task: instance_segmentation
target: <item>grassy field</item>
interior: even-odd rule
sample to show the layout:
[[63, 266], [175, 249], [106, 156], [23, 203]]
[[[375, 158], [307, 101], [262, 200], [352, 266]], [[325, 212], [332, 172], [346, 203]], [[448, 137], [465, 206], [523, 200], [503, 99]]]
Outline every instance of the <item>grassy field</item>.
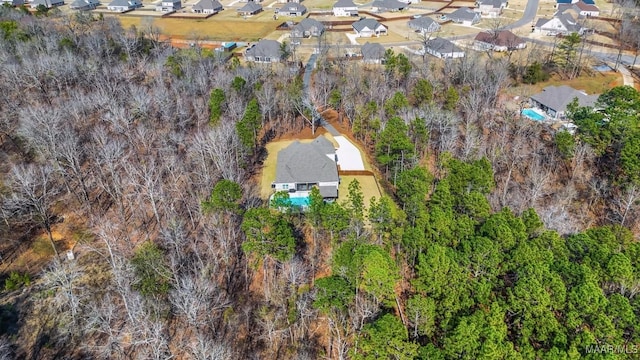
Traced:
[[539, 83], [532, 85], [522, 85], [508, 89], [508, 93], [514, 96], [529, 96], [541, 92], [543, 88], [552, 85], [554, 86], [567, 85], [579, 90], [583, 90], [588, 94], [598, 94], [613, 87], [623, 85], [622, 76], [614, 72], [595, 72], [595, 74], [591, 75], [582, 76], [578, 78], [570, 80], [564, 80], [559, 77], [555, 76], [548, 81]]
[[347, 201], [348, 189], [349, 184], [354, 180], [358, 180], [362, 189], [364, 197], [364, 203], [366, 208], [369, 208], [370, 201], [372, 197], [377, 197], [375, 198], [380, 200], [381, 194], [374, 176], [359, 176], [341, 176], [341, 182], [339, 186], [339, 196], [338, 201], [340, 202]]

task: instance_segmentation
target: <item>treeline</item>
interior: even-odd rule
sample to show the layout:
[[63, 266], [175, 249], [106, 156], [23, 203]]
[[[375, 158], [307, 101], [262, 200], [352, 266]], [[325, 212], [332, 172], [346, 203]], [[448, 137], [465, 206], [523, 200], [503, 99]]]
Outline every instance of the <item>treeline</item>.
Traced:
[[[0, 107], [2, 262], [8, 266], [42, 234], [51, 245], [53, 260], [42, 272], [13, 276], [2, 300], [0, 355], [19, 358], [183, 358], [206, 359], [322, 358], [571, 358], [589, 355], [589, 346], [638, 344], [638, 246], [630, 229], [637, 231], [637, 203], [626, 196], [633, 182], [633, 127], [605, 125], [605, 120], [637, 110], [602, 98], [622, 110], [602, 113], [573, 108], [572, 117], [587, 124], [577, 138], [563, 132], [555, 135], [504, 107], [499, 94], [510, 83], [507, 60], [470, 57], [438, 65], [388, 52], [385, 68], [364, 68], [352, 61], [327, 62], [323, 53], [315, 71], [310, 99], [319, 107], [328, 104], [375, 158], [388, 194], [366, 206], [360, 184], [352, 182], [345, 202], [325, 204], [314, 191], [308, 214], [289, 211], [286, 196], [277, 196], [271, 209], [260, 199], [255, 179], [268, 139], [309, 126], [308, 101], [298, 67], [243, 65], [202, 49], [177, 50], [159, 41], [156, 29], [122, 29], [115, 21], [85, 15], [38, 18], [5, 8], [0, 9], [0, 86], [4, 95]], [[55, 236], [56, 228], [74, 228], [76, 261], [63, 260], [56, 254], [68, 249]], [[614, 176], [607, 172], [609, 154], [630, 144], [621, 152]], [[635, 104], [637, 94], [623, 87], [627, 102]]]

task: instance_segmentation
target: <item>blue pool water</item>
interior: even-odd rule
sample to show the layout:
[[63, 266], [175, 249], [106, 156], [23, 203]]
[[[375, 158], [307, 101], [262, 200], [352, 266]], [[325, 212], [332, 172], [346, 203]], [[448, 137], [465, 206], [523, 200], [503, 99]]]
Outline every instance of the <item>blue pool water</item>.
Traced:
[[308, 206], [309, 204], [309, 198], [307, 197], [294, 197], [289, 199], [292, 205], [297, 206]]
[[535, 121], [541, 121], [545, 120], [545, 116], [532, 109], [523, 109], [521, 114]]

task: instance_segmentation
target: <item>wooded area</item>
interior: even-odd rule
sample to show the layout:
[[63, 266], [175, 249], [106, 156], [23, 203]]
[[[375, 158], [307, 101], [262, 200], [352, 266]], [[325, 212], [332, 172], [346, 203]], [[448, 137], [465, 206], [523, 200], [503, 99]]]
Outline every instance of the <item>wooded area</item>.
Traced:
[[[0, 93], [0, 149], [1, 251], [5, 282], [0, 311], [0, 358], [213, 359], [592, 359], [632, 357], [640, 341], [640, 245], [638, 241], [640, 188], [640, 94], [631, 87], [614, 88], [601, 96], [596, 110], [572, 106], [568, 114], [579, 127], [575, 136], [523, 118], [504, 104], [501, 92], [511, 84], [512, 57], [469, 56], [442, 64], [388, 52], [386, 66], [365, 67], [354, 61], [320, 59], [314, 73], [311, 100], [337, 110], [343, 123], [375, 160], [386, 194], [366, 207], [359, 183], [351, 182], [346, 202], [326, 203], [314, 188], [308, 213], [297, 213], [281, 195], [270, 208], [261, 198], [258, 175], [267, 141], [308, 127], [301, 70], [283, 65], [244, 65], [196, 47], [180, 51], [158, 41], [155, 29], [122, 29], [115, 20], [84, 16], [44, 18], [0, 8]], [[44, 239], [52, 250], [44, 268], [29, 271], [16, 265], [16, 258], [31, 249], [37, 239]], [[62, 227], [73, 230], [73, 237], [62, 241], [55, 234]], [[618, 354], [600, 352], [601, 346], [614, 346]], [[73, 246], [74, 260], [64, 257]]]

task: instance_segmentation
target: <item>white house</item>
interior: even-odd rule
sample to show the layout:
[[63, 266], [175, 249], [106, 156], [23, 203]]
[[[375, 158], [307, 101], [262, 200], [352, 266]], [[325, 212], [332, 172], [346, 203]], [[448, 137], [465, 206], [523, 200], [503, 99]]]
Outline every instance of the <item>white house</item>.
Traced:
[[219, 1], [215, 0], [200, 0], [195, 4], [193, 5], [192, 10], [194, 13], [211, 14], [215, 14], [223, 10], [223, 6]]
[[358, 7], [354, 4], [352, 0], [338, 0], [333, 7], [333, 12], [334, 16], [338, 17], [353, 16], [358, 16]]
[[262, 11], [263, 9], [262, 5], [256, 3], [256, 2], [251, 1], [246, 3], [243, 7], [237, 10], [238, 14], [240, 15], [247, 16], [256, 14]]
[[372, 19], [366, 18], [353, 23], [352, 26], [355, 32], [358, 37], [370, 37], [374, 36], [387, 35], [387, 28], [376, 20]]
[[164, 12], [163, 13], [176, 11], [182, 8], [182, 4], [181, 0], [162, 0], [161, 2], [157, 3], [156, 8], [155, 10], [159, 12]]
[[440, 30], [441, 25], [429, 17], [425, 16], [408, 21], [408, 27], [414, 30], [423, 34], [435, 32]]
[[74, 0], [70, 5], [70, 9], [79, 11], [83, 11], [92, 10], [99, 6], [100, 4], [99, 0]]
[[143, 6], [141, 0], [114, 0], [108, 4], [107, 9], [114, 12], [124, 12], [132, 10]]
[[566, 13], [559, 14], [550, 19], [539, 19], [534, 26], [534, 33], [542, 33], [549, 36], [566, 35], [573, 33], [577, 33], [581, 35], [587, 30], [579, 24], [569, 12], [564, 12]]
[[276, 191], [288, 191], [291, 198], [307, 198], [314, 187], [319, 187], [320, 195], [326, 200], [335, 200], [338, 196], [339, 179], [335, 146], [323, 136], [319, 136], [312, 143], [301, 143], [297, 140], [287, 147], [279, 151], [277, 156], [276, 177], [271, 187]]
[[453, 58], [460, 58], [465, 56], [465, 52], [449, 40], [438, 37], [433, 39], [428, 40], [425, 45], [425, 52], [434, 56], [442, 59]]
[[407, 3], [396, 0], [375, 0], [372, 4], [372, 10], [376, 12], [396, 12], [405, 9], [408, 5]]
[[495, 18], [499, 17], [502, 13], [503, 9], [506, 8], [507, 4], [506, 0], [477, 0], [478, 7], [477, 5], [476, 11], [480, 13], [482, 16], [490, 18]]
[[579, 91], [569, 86], [563, 85], [561, 86], [549, 86], [544, 88], [542, 92], [531, 96], [530, 99], [531, 105], [540, 109], [547, 113], [548, 116], [555, 119], [559, 119], [564, 118], [567, 107], [577, 97], [579, 106], [589, 106], [593, 107], [597, 102], [599, 95], [587, 95], [585, 92]]
[[557, 13], [562, 13], [570, 9], [573, 10], [581, 16], [581, 17], [598, 16], [600, 15], [600, 10], [596, 5], [587, 3], [583, 1], [578, 1], [571, 4], [559, 4]]
[[314, 19], [310, 18], [305, 18], [292, 28], [291, 33], [291, 37], [294, 38], [319, 37], [325, 30], [325, 26], [320, 22]]
[[476, 12], [471, 9], [467, 7], [462, 7], [445, 16], [451, 20], [456, 23], [458, 23], [467, 26], [471, 26], [480, 22], [481, 18], [480, 13]]

